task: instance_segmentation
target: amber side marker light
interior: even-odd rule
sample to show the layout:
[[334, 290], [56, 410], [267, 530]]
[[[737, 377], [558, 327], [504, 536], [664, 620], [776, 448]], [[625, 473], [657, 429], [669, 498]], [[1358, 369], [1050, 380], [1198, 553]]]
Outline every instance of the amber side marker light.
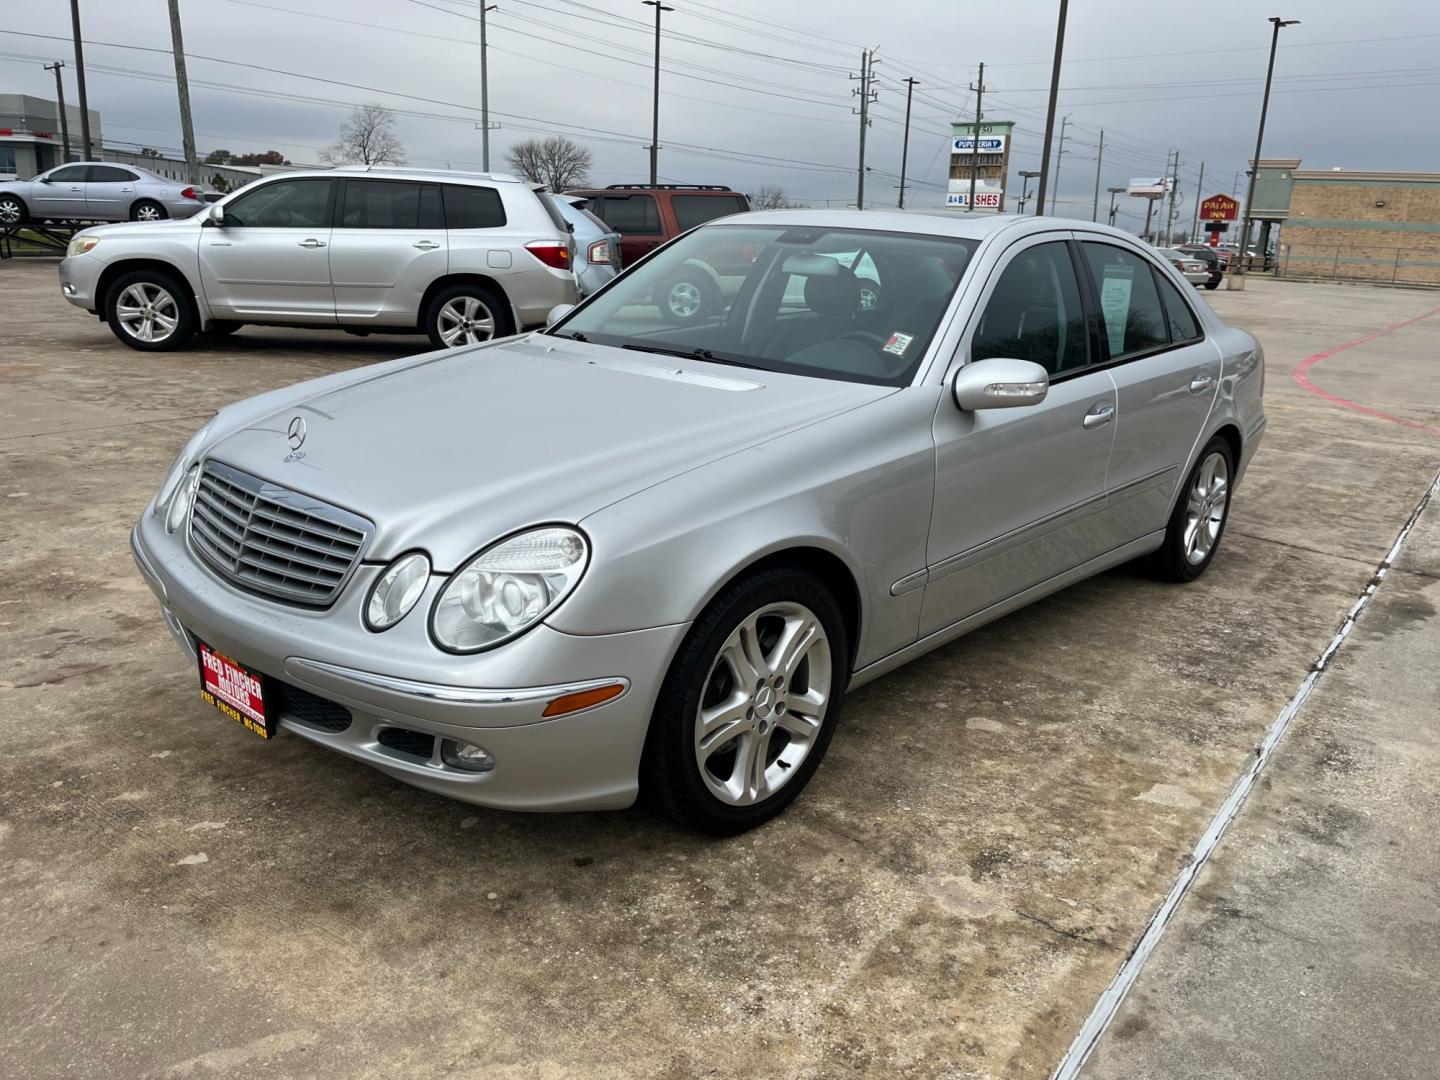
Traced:
[[541, 717], [552, 717], [564, 715], [599, 705], [618, 697], [625, 692], [626, 686], [622, 683], [615, 683], [565, 695], [552, 700], [545, 707]]

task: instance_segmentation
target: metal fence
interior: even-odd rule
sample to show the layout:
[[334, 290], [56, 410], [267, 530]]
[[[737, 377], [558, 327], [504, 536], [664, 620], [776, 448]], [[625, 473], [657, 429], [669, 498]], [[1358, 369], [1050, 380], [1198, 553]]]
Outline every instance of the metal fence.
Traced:
[[1421, 284], [1440, 285], [1440, 245], [1425, 247], [1406, 247], [1309, 242], [1282, 245], [1275, 261], [1276, 276], [1296, 278], [1401, 284]]

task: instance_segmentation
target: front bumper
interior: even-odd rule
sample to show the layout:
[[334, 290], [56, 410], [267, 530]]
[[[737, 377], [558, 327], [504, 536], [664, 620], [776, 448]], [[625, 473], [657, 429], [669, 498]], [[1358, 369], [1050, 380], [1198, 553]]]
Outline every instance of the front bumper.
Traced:
[[98, 306], [98, 283], [105, 266], [104, 262], [92, 255], [66, 256], [60, 263], [58, 270], [62, 294], [67, 301], [92, 313], [96, 313]]
[[[469, 803], [505, 809], [545, 811], [616, 809], [632, 804], [638, 790], [639, 760], [659, 684], [687, 626], [682, 624], [620, 634], [576, 636], [542, 625], [497, 650], [470, 656], [446, 655], [429, 643], [424, 624], [429, 606], [445, 579], [437, 575], [410, 616], [383, 635], [364, 629], [360, 606], [381, 566], [361, 566], [333, 608], [314, 612], [274, 603], [238, 591], [213, 575], [190, 553], [183, 531], [171, 535], [148, 510], [131, 535], [132, 552], [179, 645], [195, 659], [198, 639], [267, 676], [349, 710], [352, 722], [342, 731], [327, 730], [282, 710], [280, 728], [362, 761], [406, 783]], [[481, 745], [495, 760], [491, 772], [469, 773], [445, 765], [435, 753], [429, 760], [399, 752], [379, 739], [387, 726], [450, 739]], [[547, 702], [588, 682], [618, 680], [629, 682], [624, 694], [592, 709], [550, 720], [541, 716]]]

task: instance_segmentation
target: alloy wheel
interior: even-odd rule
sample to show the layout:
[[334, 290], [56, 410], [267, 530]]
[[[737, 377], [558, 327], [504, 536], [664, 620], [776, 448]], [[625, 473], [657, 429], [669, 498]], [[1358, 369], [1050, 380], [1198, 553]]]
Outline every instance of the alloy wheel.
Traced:
[[449, 301], [442, 306], [438, 314], [438, 327], [441, 338], [447, 347], [453, 347], [484, 342], [495, 336], [495, 322], [493, 314], [483, 301], [473, 296], [459, 296]]
[[1229, 468], [1223, 453], [1213, 452], [1205, 458], [1195, 475], [1195, 482], [1188, 492], [1185, 526], [1183, 536], [1186, 560], [1193, 566], [1203, 563], [1209, 556], [1219, 537], [1228, 508], [1229, 486]]
[[670, 288], [667, 297], [667, 304], [671, 313], [678, 318], [690, 318], [696, 315], [701, 308], [703, 300], [699, 286], [686, 280], [674, 283]]
[[120, 325], [133, 337], [143, 342], [154, 343], [165, 341], [175, 330], [179, 322], [180, 313], [178, 303], [171, 293], [158, 284], [138, 282], [127, 287], [120, 295], [116, 304], [116, 312]]
[[805, 605], [787, 602], [761, 607], [739, 623], [721, 647], [705, 681], [694, 722], [694, 754], [703, 782], [713, 795], [730, 806], [749, 806], [767, 799], [789, 782], [814, 746], [825, 722], [833, 671], [831, 645], [819, 618]]
[[22, 217], [22, 208], [18, 201], [11, 198], [0, 200], [0, 225], [11, 225], [18, 224]]
[[141, 206], [136, 209], [136, 220], [141, 221], [154, 221], [163, 219], [160, 209], [153, 205], [147, 204]]

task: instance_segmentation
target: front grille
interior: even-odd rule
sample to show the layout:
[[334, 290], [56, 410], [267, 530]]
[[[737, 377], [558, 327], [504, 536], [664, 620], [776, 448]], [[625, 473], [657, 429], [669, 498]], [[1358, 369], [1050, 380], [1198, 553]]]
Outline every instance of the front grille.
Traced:
[[319, 697], [305, 690], [281, 682], [272, 682], [274, 707], [277, 714], [295, 719], [309, 726], [333, 733], [343, 732], [348, 729], [352, 721], [352, 714], [344, 707]]
[[210, 460], [203, 467], [191, 515], [189, 533], [194, 550], [220, 575], [246, 589], [296, 604], [321, 608], [331, 604], [359, 561], [374, 528], [369, 520]]
[[383, 727], [376, 738], [380, 744], [399, 753], [428, 762], [432, 757], [434, 746], [434, 736], [427, 733], [396, 727]]

